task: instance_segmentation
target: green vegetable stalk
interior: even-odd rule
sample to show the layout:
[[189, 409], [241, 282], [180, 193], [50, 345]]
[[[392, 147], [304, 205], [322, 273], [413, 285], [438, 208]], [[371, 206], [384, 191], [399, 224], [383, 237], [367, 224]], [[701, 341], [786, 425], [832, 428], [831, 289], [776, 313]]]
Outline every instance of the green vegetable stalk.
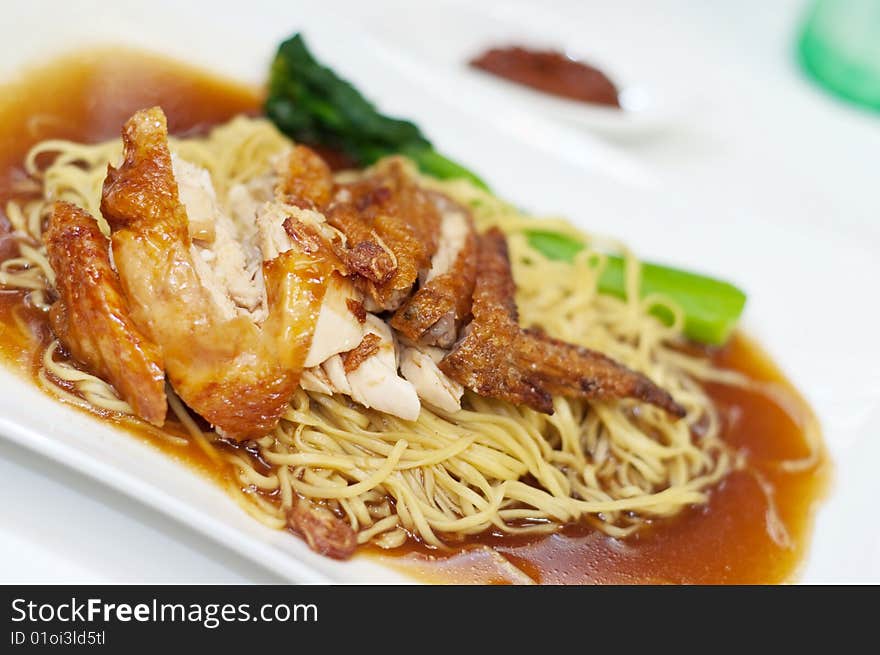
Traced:
[[[729, 283], [697, 274], [650, 263], [641, 263], [641, 295], [661, 294], [680, 306], [684, 314], [684, 334], [692, 340], [710, 345], [722, 345], [728, 340], [738, 321], [746, 300], [746, 295], [739, 289]], [[584, 244], [565, 235], [553, 232], [535, 230], [528, 233], [529, 244], [550, 259], [570, 261], [583, 249]], [[622, 298], [626, 297], [625, 276], [625, 262], [621, 257], [610, 255], [598, 281], [599, 292]], [[652, 312], [667, 323], [672, 318], [661, 306]]]
[[[265, 112], [281, 131], [300, 142], [342, 150], [362, 167], [388, 155], [403, 154], [412, 159], [423, 173], [441, 179], [463, 178], [488, 191], [487, 185], [473, 172], [438, 153], [413, 122], [384, 116], [349, 83], [321, 64], [311, 55], [301, 35], [297, 34], [281, 44], [272, 65]], [[712, 345], [722, 344], [730, 337], [745, 304], [745, 294], [731, 284], [699, 275], [654, 264], [642, 264], [641, 291], [643, 295], [660, 294], [679, 304], [685, 315], [684, 334], [692, 340]], [[528, 234], [531, 245], [549, 258], [570, 261], [584, 247], [582, 243], [560, 234], [536, 229]], [[620, 257], [610, 256], [599, 282], [599, 292], [625, 298], [624, 263]], [[669, 320], [670, 316], [659, 308], [656, 312], [662, 320]]]
[[302, 35], [297, 34], [281, 44], [271, 68], [268, 96], [265, 105], [265, 113], [284, 133], [306, 144], [321, 145], [341, 150], [365, 167], [388, 155], [403, 154], [412, 159], [425, 174], [441, 179], [465, 178], [483, 189], [488, 188], [479, 177], [464, 167], [438, 153], [416, 125], [408, 121], [384, 116], [349, 83], [318, 62], [308, 50]]

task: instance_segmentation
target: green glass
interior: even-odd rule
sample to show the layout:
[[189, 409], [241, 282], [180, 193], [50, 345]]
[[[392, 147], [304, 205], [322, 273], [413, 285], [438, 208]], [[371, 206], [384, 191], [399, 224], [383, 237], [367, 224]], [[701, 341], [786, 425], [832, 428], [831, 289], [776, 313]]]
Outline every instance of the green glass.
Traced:
[[880, 112], [880, 0], [817, 0], [811, 8], [798, 44], [799, 59], [804, 68], [820, 85], [840, 97]]

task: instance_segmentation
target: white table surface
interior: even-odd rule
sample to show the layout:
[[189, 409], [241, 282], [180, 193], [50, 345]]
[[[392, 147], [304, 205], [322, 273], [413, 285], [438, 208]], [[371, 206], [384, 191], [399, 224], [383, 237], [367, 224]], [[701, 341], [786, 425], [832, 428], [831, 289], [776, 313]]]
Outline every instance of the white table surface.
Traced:
[[[693, 203], [707, 207], [719, 202], [739, 211], [796, 229], [801, 222], [859, 231], [867, 242], [880, 245], [880, 117], [839, 103], [805, 81], [794, 64], [792, 42], [805, 3], [796, 0], [705, 2], [677, 0], [650, 3], [633, 0], [605, 3], [570, 0], [543, 3], [509, 2], [511, 19], [528, 21], [537, 6], [543, 7], [541, 30], [570, 40], [575, 35], [623, 70], [637, 71], [641, 80], [668, 93], [681, 88], [700, 98], [686, 123], [678, 129], [640, 141], [617, 142], [617, 146], [663, 174], [673, 188], [693, 188]], [[0, 583], [263, 583], [282, 582], [278, 577], [158, 513], [24, 449], [0, 439], [0, 575]], [[326, 0], [321, 6], [343, 10], [357, 3]], [[375, 14], [382, 11], [383, 1], [373, 0], [369, 9]]]

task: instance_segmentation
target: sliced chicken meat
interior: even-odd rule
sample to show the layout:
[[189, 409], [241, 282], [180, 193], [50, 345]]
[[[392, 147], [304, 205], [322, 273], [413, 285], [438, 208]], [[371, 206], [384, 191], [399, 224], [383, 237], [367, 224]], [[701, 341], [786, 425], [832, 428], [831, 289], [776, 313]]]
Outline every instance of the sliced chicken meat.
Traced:
[[264, 174], [243, 182], [233, 184], [227, 192], [225, 202], [226, 208], [238, 228], [243, 239], [248, 240], [254, 239], [256, 232], [256, 215], [265, 203], [275, 200], [275, 193], [276, 177], [271, 174]]
[[669, 394], [646, 377], [597, 352], [550, 338], [539, 332], [520, 328], [514, 299], [515, 285], [512, 276], [505, 237], [499, 229], [493, 228], [478, 239], [478, 271], [473, 298], [473, 320], [465, 329], [465, 336], [439, 364], [439, 368], [451, 378], [482, 396], [497, 398], [547, 413], [553, 413], [552, 395], [595, 399], [634, 398], [655, 405], [678, 417], [684, 416], [684, 410]]
[[345, 353], [333, 355], [319, 367], [310, 369], [303, 378], [302, 386], [308, 390], [331, 394], [335, 393], [347, 395], [362, 405], [408, 420], [416, 420], [420, 412], [420, 401], [414, 385], [398, 375], [398, 349], [392, 330], [383, 320], [368, 313], [362, 328], [362, 338], [354, 349]]
[[209, 171], [172, 154], [172, 165], [179, 192], [179, 196], [187, 215], [194, 264], [200, 280], [227, 318], [237, 315], [247, 315], [259, 323], [267, 318], [266, 292], [262, 271], [262, 255], [256, 244], [256, 230], [246, 228], [220, 209]]
[[370, 356], [363, 358], [353, 370], [343, 362], [352, 398], [364, 405], [407, 420], [416, 420], [420, 412], [420, 403], [414, 387], [398, 375], [398, 364], [396, 344], [391, 330], [383, 320], [369, 314], [365, 326], [365, 340], [370, 334], [375, 335], [380, 339], [370, 348], [377, 347]]
[[53, 331], [68, 351], [80, 362], [112, 385], [138, 416], [160, 427], [164, 422], [167, 409], [162, 355], [159, 348], [135, 323], [118, 277], [111, 265], [108, 239], [101, 232], [94, 218], [85, 211], [69, 203], [58, 202], [53, 205], [47, 230], [44, 235], [49, 262], [56, 275], [57, 300], [51, 308], [50, 319]]
[[[307, 356], [304, 365], [309, 368], [319, 365], [334, 355], [351, 350], [359, 344], [363, 336], [364, 315], [356, 310], [361, 307], [361, 295], [350, 280], [343, 275], [347, 270], [346, 266], [337, 256], [333, 242], [337, 237], [333, 229], [325, 223], [323, 215], [312, 209], [306, 209], [277, 200], [265, 204], [258, 210], [256, 219], [261, 250], [268, 258], [293, 248], [327, 262], [331, 268]], [[290, 200], [289, 196], [279, 194], [284, 200]]]
[[344, 395], [348, 395], [347, 393], [337, 388], [329, 379], [327, 374], [322, 366], [305, 369], [301, 376], [300, 385], [304, 390], [319, 393], [326, 395], [332, 395], [335, 393], [340, 393]]
[[358, 303], [360, 296], [349, 280], [336, 274], [331, 277], [321, 306], [309, 352], [305, 363], [305, 367], [314, 367], [324, 362], [332, 356], [355, 349], [363, 338], [363, 324], [366, 319], [355, 314], [352, 308], [352, 303]]
[[453, 413], [461, 409], [461, 399], [464, 389], [462, 385], [446, 376], [439, 368], [438, 364], [447, 352], [439, 348], [410, 345], [403, 345], [400, 360], [400, 370], [403, 377], [413, 385], [419, 398], [428, 404], [447, 412]]
[[189, 232], [192, 239], [212, 242], [215, 237], [215, 220], [218, 209], [216, 194], [208, 171], [189, 162], [172, 153], [171, 159], [173, 173], [178, 185], [179, 200], [186, 206]]
[[325, 260], [292, 248], [261, 263], [269, 312], [261, 326], [251, 316], [234, 311], [231, 317], [221, 295], [233, 302], [223, 282], [196, 264], [186, 209], [181, 201], [168, 147], [165, 116], [159, 107], [137, 112], [123, 127], [124, 161], [119, 168], [110, 167], [104, 186], [101, 209], [111, 228], [114, 260], [136, 325], [160, 347], [169, 380], [182, 399], [226, 436], [239, 439], [260, 437], [276, 424], [298, 382], [332, 265]]

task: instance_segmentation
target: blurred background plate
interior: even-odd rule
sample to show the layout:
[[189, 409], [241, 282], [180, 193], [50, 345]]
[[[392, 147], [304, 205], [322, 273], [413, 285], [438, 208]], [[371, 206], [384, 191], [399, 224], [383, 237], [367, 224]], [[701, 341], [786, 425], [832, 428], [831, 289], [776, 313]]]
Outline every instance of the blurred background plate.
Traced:
[[[532, 4], [452, 2], [426, 3], [419, 8], [417, 20], [422, 29], [401, 29], [400, 24], [387, 17], [406, 15], [408, 3], [397, 0], [383, 4], [383, 12], [365, 11], [359, 21], [370, 34], [376, 37], [378, 47], [395, 51], [398, 57], [415, 61], [430, 70], [430, 86], [433, 91], [459, 96], [499, 112], [512, 104], [538, 117], [560, 120], [571, 127], [579, 127], [616, 140], [628, 140], [647, 136], [685, 124], [692, 112], [704, 109], [707, 99], [699, 96], [696, 87], [685, 94], [666, 94], [645, 78], [638, 62], [620, 62], [600, 44], [591, 42], [587, 33], [561, 35], [556, 22], [564, 19], [565, 5]], [[606, 74], [618, 89], [621, 109], [555, 97], [493, 76], [468, 66], [469, 61], [489, 48], [514, 45], [531, 49], [556, 51], [594, 67]], [[425, 38], [425, 28], [430, 30], [431, 38]], [[649, 50], [641, 50], [646, 58], [650, 56]]]

